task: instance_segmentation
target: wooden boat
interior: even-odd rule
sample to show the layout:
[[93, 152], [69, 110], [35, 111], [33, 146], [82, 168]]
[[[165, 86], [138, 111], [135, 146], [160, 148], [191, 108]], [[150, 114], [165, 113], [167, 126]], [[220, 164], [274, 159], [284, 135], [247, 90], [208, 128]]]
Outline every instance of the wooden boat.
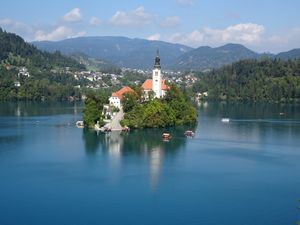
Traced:
[[125, 132], [129, 132], [130, 130], [130, 128], [126, 126], [122, 128], [122, 131]]
[[104, 127], [104, 130], [102, 131], [107, 132], [111, 132], [111, 128], [109, 127]]
[[195, 133], [193, 131], [189, 130], [185, 131], [184, 135], [188, 137], [194, 137]]
[[163, 132], [162, 137], [164, 141], [169, 141], [172, 137], [170, 133], [164, 133]]

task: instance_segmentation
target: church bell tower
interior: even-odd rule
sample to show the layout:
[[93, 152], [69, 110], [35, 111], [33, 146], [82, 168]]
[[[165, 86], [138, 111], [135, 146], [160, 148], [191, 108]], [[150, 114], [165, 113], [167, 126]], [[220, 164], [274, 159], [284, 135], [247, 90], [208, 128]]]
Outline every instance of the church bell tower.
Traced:
[[157, 55], [156, 55], [154, 67], [152, 75], [152, 90], [154, 91], [156, 99], [157, 98], [161, 98], [162, 96], [162, 79], [161, 68], [160, 61], [159, 50], [157, 50]]

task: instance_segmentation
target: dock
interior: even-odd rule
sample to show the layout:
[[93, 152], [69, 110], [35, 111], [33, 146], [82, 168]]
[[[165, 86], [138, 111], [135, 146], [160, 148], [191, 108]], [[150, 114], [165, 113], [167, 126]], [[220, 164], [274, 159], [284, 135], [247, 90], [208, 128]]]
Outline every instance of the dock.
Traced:
[[103, 132], [107, 130], [114, 131], [122, 131], [123, 129], [123, 128], [120, 123], [124, 116], [124, 112], [122, 107], [121, 106], [119, 113], [118, 111], [116, 115], [114, 115], [112, 119], [102, 127], [99, 127], [96, 123], [95, 128], [96, 131], [101, 131]]

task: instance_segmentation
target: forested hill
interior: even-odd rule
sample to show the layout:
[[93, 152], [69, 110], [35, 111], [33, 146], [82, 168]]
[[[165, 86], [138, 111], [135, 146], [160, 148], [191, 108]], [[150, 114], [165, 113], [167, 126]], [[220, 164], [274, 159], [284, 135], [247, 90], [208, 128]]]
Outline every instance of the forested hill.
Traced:
[[213, 48], [206, 46], [198, 48], [181, 55], [176, 61], [174, 65], [174, 69], [185, 70], [183, 69], [203, 70], [213, 68], [218, 68], [225, 65], [241, 60], [248, 59], [252, 59], [259, 58], [261, 55], [249, 49], [242, 45], [238, 44], [228, 44], [220, 47]]
[[227, 66], [221, 67], [223, 68], [213, 70], [201, 76], [201, 80], [193, 86], [193, 92], [203, 92], [208, 91], [208, 99], [225, 100], [259, 101], [285, 102], [300, 101], [300, 59], [286, 61], [278, 59], [265, 59], [263, 60], [246, 60], [237, 62]]
[[51, 69], [59, 67], [63, 68], [66, 67], [70, 67], [70, 69], [83, 69], [84, 67], [75, 60], [69, 57], [63, 56], [59, 52], [51, 53], [39, 50], [34, 46], [26, 42], [19, 36], [15, 34], [6, 32], [0, 28], [0, 60], [1, 62], [5, 61], [10, 64], [17, 66], [28, 66], [37, 67], [45, 69]]
[[74, 85], [78, 85], [80, 82], [74, 78], [71, 72], [85, 69], [85, 67], [73, 59], [62, 55], [60, 52], [50, 53], [39, 50], [31, 44], [27, 43], [19, 36], [12, 33], [5, 32], [0, 27], [0, 100], [22, 99], [27, 100], [38, 100], [52, 98], [62, 100], [74, 95]]
[[161, 41], [152, 41], [144, 39], [112, 36], [103, 36], [101, 37], [82, 37], [67, 39], [59, 41], [45, 41], [33, 42], [34, 45], [41, 49], [53, 52], [58, 50], [65, 54], [82, 53], [90, 57], [107, 61], [112, 63], [120, 67], [125, 67], [139, 69], [152, 69], [153, 65], [153, 58], [155, 55], [158, 48], [160, 50], [160, 54], [164, 68], [169, 68], [175, 61], [181, 54], [189, 51], [193, 48], [184, 45], [169, 43]]

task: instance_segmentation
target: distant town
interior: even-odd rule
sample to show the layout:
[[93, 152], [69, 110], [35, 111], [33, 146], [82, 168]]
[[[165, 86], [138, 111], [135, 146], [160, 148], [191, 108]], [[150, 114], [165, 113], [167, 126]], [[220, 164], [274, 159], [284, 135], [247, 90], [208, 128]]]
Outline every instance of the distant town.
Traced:
[[[107, 88], [112, 87], [118, 85], [123, 86], [127, 76], [131, 76], [128, 74], [135, 74], [136, 79], [131, 81], [131, 84], [138, 85], [142, 84], [145, 79], [150, 78], [153, 70], [144, 70], [138, 69], [122, 68], [120, 74], [110, 73], [106, 73], [91, 71], [87, 71], [69, 72], [66, 67], [67, 72], [73, 75], [76, 80], [82, 79], [86, 79], [90, 81], [86, 88], [98, 89], [103, 88]], [[175, 83], [182, 86], [191, 87], [198, 79], [193, 72], [184, 74], [180, 71], [176, 72], [172, 71], [164, 71], [164, 76], [167, 82], [171, 83]]]

